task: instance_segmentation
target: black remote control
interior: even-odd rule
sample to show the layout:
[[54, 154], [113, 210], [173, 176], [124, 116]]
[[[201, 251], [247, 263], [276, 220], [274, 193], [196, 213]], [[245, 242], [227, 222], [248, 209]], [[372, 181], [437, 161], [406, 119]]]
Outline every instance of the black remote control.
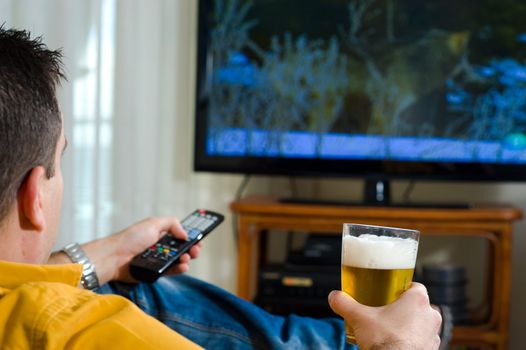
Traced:
[[220, 224], [224, 219], [223, 215], [210, 211], [202, 209], [198, 209], [181, 221], [182, 226], [188, 234], [188, 239], [186, 240], [176, 238], [170, 234], [166, 234], [155, 244], [140, 254], [134, 257], [130, 264], [130, 273], [134, 279], [146, 282], [153, 282], [159, 278], [167, 269], [178, 261], [180, 257]]

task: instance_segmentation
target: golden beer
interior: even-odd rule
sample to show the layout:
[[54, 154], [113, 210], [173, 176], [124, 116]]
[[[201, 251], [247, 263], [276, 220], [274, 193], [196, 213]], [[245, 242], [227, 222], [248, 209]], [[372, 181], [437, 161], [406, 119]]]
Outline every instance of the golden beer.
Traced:
[[370, 306], [382, 306], [390, 303], [396, 300], [402, 292], [408, 289], [412, 281], [414, 269], [373, 269], [345, 266], [342, 266], [342, 290], [353, 297], [362, 304]]
[[[361, 303], [370, 306], [383, 306], [396, 300], [404, 291], [408, 289], [412, 281], [417, 254], [419, 231], [364, 225], [345, 224], [342, 242], [342, 269], [341, 276], [342, 290]], [[346, 324], [347, 342], [355, 343], [352, 327]]]

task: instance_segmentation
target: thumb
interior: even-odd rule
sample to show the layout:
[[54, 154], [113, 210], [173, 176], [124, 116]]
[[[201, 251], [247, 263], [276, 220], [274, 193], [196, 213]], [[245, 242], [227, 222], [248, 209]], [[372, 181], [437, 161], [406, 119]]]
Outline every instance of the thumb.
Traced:
[[328, 301], [331, 308], [334, 312], [341, 316], [349, 323], [353, 323], [367, 315], [371, 312], [370, 307], [361, 304], [357, 302], [354, 298], [343, 292], [334, 290], [330, 293], [328, 297]]
[[156, 229], [159, 233], [159, 237], [161, 237], [167, 232], [171, 233], [174, 237], [182, 239], [187, 239], [187, 234], [182, 227], [178, 219], [174, 217], [160, 217], [155, 219]]

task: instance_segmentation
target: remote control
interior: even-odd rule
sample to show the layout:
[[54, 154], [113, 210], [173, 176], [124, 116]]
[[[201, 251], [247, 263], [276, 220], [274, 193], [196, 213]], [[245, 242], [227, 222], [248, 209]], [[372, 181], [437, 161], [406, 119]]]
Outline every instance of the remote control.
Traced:
[[155, 244], [140, 254], [134, 257], [130, 264], [130, 273], [134, 279], [146, 282], [153, 282], [159, 278], [168, 268], [177, 262], [181, 256], [219, 225], [224, 219], [223, 215], [207, 210], [201, 209], [197, 209], [180, 222], [182, 226], [188, 234], [188, 240], [176, 238], [170, 234], [166, 234]]

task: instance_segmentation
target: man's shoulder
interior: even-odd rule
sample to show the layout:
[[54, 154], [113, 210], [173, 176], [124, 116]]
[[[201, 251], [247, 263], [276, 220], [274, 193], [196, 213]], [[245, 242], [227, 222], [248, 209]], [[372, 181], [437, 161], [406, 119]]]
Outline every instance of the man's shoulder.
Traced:
[[30, 282], [19, 286], [0, 299], [0, 348], [10, 342], [19, 348], [60, 349], [73, 342], [78, 349], [89, 348], [100, 348], [112, 344], [117, 348], [130, 348], [155, 349], [171, 344], [180, 349], [194, 349], [198, 347], [140, 310], [137, 306], [127, 299], [116, 295], [101, 295], [64, 284], [49, 282]]
[[101, 295], [87, 290], [62, 283], [42, 281], [44, 282], [31, 282], [25, 283], [12, 290], [9, 294], [5, 296], [7, 299], [12, 298], [17, 300], [17, 308], [30, 308], [35, 311], [30, 316], [35, 317], [46, 318], [46, 316], [52, 317], [54, 321], [61, 322], [61, 316], [70, 316], [81, 313], [86, 312], [92, 313], [103, 310], [102, 314], [106, 315], [113, 309], [127, 307], [135, 308], [136, 306], [131, 302], [123, 297], [116, 295]]
[[83, 298], [87, 298], [89, 292], [80, 289], [63, 283], [40, 281], [33, 282], [27, 282], [6, 291], [0, 300], [0, 303], [7, 303], [12, 299], [16, 299], [19, 305], [17, 306], [25, 306], [26, 303], [35, 306], [35, 304], [47, 305], [50, 302], [62, 302], [68, 299]]
[[82, 303], [90, 299], [99, 298], [102, 296], [86, 290], [63, 283], [42, 281], [36, 281], [22, 284], [12, 290], [3, 297], [7, 299], [14, 298], [18, 300], [19, 306], [27, 306], [36, 307], [37, 310], [44, 309], [57, 304], [66, 306], [71, 304]]
[[4, 314], [9, 314], [11, 319], [23, 323], [29, 322], [33, 328], [49, 328], [56, 324], [59, 327], [64, 327], [62, 323], [70, 321], [89, 309], [90, 314], [107, 308], [111, 305], [116, 304], [121, 308], [127, 305], [131, 307], [132, 303], [122, 297], [113, 295], [101, 295], [79, 288], [62, 283], [41, 281], [43, 282], [31, 282], [25, 283], [11, 290], [0, 299], [0, 312]]
[[[53, 282], [29, 282], [20, 285], [2, 296], [0, 300], [0, 322], [0, 348], [9, 344], [24, 344], [21, 348], [60, 348], [80, 331], [111, 318], [123, 309], [134, 309], [134, 305], [126, 299], [115, 295], [101, 295], [65, 284]], [[137, 310], [134, 314], [139, 315], [141, 311]]]

